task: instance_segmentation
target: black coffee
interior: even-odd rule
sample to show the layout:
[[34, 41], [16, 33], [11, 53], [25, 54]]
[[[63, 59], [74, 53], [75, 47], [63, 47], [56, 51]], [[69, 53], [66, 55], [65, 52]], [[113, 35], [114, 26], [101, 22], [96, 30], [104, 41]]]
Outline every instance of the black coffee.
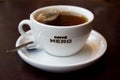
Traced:
[[82, 15], [78, 16], [74, 15], [67, 13], [69, 14], [64, 13], [66, 14], [62, 13], [60, 16], [55, 19], [56, 20], [46, 22], [45, 24], [49, 25], [58, 26], [71, 26], [75, 25], [82, 24], [88, 21], [86, 17]]

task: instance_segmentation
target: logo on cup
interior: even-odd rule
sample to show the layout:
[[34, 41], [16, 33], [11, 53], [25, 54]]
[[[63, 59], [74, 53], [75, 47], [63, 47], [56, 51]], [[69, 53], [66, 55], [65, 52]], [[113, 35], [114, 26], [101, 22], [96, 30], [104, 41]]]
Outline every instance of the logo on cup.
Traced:
[[72, 39], [68, 39], [68, 37], [66, 36], [54, 36], [54, 38], [49, 40], [51, 41], [49, 42], [54, 43], [68, 43], [66, 44], [72, 43]]

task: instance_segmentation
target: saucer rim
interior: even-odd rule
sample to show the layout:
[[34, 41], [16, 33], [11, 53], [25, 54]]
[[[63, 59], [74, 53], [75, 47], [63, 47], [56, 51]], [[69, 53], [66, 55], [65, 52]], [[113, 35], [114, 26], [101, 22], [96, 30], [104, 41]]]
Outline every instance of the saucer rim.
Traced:
[[[37, 62], [26, 56], [25, 55], [22, 51], [23, 50], [19, 50], [17, 51], [19, 55], [22, 59], [29, 64], [33, 66], [33, 63], [37, 65], [47, 66], [52, 67], [71, 67], [76, 66], [85, 65], [96, 61], [103, 56], [107, 48], [107, 42], [105, 38], [98, 32], [94, 30], [92, 30], [90, 34], [91, 36], [91, 33], [94, 34], [98, 35], [103, 42], [105, 46], [104, 47], [102, 50], [102, 52], [96, 53], [100, 55], [99, 56], [95, 56], [91, 58], [90, 59], [79, 63], [75, 63], [64, 65], [51, 65], [47, 64], [49, 65], [45, 64], [42, 64]], [[23, 37], [24, 36], [20, 36], [17, 40], [16, 42], [16, 46], [18, 46], [20, 41]], [[30, 31], [30, 30], [26, 32], [28, 33], [32, 32]], [[99, 50], [100, 50], [100, 49], [99, 48]], [[51, 56], [51, 55], [50, 54], [50, 56]], [[56, 56], [55, 55], [55, 57], [56, 57]], [[28, 61], [26, 61], [26, 60], [27, 60]], [[30, 64], [30, 63], [31, 63], [32, 64]], [[34, 65], [34, 67], [35, 67], [35, 66]]]

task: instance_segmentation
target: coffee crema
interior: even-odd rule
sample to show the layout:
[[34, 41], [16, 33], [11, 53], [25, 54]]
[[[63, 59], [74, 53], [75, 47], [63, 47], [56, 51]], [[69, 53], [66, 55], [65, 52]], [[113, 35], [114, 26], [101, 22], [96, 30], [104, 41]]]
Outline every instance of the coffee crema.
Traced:
[[[54, 20], [43, 23], [45, 24], [55, 26], [59, 26], [63, 27], [66, 26], [70, 26], [82, 24], [88, 21], [88, 19], [84, 16], [80, 14], [81, 15], [74, 15], [69, 12], [63, 12]], [[41, 22], [37, 20], [37, 21], [41, 23]]]

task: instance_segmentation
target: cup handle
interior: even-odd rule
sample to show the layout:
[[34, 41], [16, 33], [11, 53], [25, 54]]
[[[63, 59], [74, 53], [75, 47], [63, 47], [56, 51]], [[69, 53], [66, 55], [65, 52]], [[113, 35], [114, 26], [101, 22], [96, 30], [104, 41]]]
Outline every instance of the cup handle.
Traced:
[[[31, 35], [27, 34], [25, 30], [23, 28], [24, 25], [28, 25], [32, 31], [30, 23], [30, 20], [28, 19], [24, 19], [26, 20], [23, 20], [19, 23], [18, 28], [19, 33], [26, 38], [29, 38], [27, 39], [32, 40], [36, 48], [44, 49], [43, 48], [43, 46], [42, 41], [38, 46], [38, 43], [34, 41], [34, 39]], [[39, 34], [39, 36], [40, 36], [40, 35]]]
[[24, 19], [26, 20], [23, 20], [19, 23], [18, 28], [19, 33], [27, 38], [31, 40], [31, 36], [26, 33], [26, 31], [24, 31], [23, 27], [24, 25], [28, 25], [30, 28], [31, 30], [30, 20]]

